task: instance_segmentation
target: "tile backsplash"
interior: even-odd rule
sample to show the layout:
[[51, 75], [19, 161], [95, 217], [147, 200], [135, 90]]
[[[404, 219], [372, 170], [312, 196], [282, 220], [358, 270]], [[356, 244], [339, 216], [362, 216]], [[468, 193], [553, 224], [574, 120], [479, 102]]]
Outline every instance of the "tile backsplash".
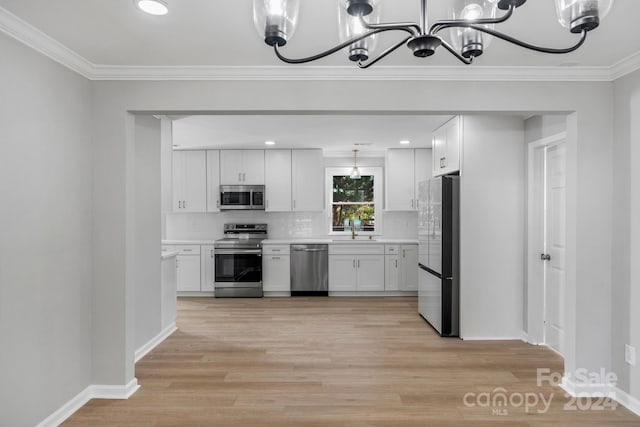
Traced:
[[[166, 219], [166, 239], [171, 240], [184, 239], [205, 240], [223, 238], [223, 224], [228, 223], [268, 223], [269, 237], [274, 239], [285, 238], [324, 238], [328, 236], [327, 215], [323, 212], [257, 212], [231, 211], [218, 213], [168, 213]], [[383, 212], [382, 217], [383, 231], [381, 238], [417, 238], [417, 212]]]

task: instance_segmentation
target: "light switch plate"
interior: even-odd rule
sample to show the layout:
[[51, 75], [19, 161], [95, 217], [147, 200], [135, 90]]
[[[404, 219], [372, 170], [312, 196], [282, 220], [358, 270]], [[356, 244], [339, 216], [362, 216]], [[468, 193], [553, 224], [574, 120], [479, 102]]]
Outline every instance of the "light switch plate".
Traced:
[[625, 344], [625, 361], [630, 365], [635, 367], [636, 365], [636, 348], [632, 346]]

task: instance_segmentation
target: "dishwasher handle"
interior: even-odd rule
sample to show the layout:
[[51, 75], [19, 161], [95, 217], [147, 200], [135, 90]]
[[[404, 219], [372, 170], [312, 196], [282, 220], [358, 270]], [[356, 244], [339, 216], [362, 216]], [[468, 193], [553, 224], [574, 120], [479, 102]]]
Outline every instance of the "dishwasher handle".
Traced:
[[329, 250], [327, 249], [317, 249], [299, 248], [295, 248], [294, 251], [311, 252], [326, 252]]

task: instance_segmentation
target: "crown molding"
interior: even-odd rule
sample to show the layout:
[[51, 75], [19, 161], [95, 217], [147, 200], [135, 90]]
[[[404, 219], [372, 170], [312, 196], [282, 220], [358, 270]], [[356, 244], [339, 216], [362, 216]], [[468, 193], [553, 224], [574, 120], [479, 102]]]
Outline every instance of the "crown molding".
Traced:
[[77, 53], [21, 19], [4, 8], [0, 6], [0, 32], [4, 33], [90, 80], [103, 81], [133, 80], [154, 81], [177, 81], [201, 80], [224, 81], [405, 81], [504, 81], [610, 82], [634, 71], [640, 69], [640, 51], [611, 66], [595, 67], [526, 67], [462, 66], [379, 66], [370, 69], [362, 70], [354, 66], [139, 66], [118, 66], [94, 64]]
[[0, 7], [0, 31], [26, 45], [75, 72], [89, 79], [93, 77], [94, 69], [93, 64], [78, 54], [56, 40], [21, 19], [4, 8]]
[[636, 52], [613, 65], [611, 68], [611, 80], [614, 81], [626, 75], [636, 71], [640, 69], [640, 52]]

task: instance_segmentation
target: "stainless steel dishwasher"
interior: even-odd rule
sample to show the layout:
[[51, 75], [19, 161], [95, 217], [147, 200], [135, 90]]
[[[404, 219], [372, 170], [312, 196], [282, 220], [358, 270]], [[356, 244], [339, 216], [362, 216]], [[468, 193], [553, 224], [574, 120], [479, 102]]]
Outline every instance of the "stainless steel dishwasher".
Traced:
[[295, 244], [291, 246], [290, 270], [291, 280], [291, 296], [328, 296], [328, 245], [324, 244]]

